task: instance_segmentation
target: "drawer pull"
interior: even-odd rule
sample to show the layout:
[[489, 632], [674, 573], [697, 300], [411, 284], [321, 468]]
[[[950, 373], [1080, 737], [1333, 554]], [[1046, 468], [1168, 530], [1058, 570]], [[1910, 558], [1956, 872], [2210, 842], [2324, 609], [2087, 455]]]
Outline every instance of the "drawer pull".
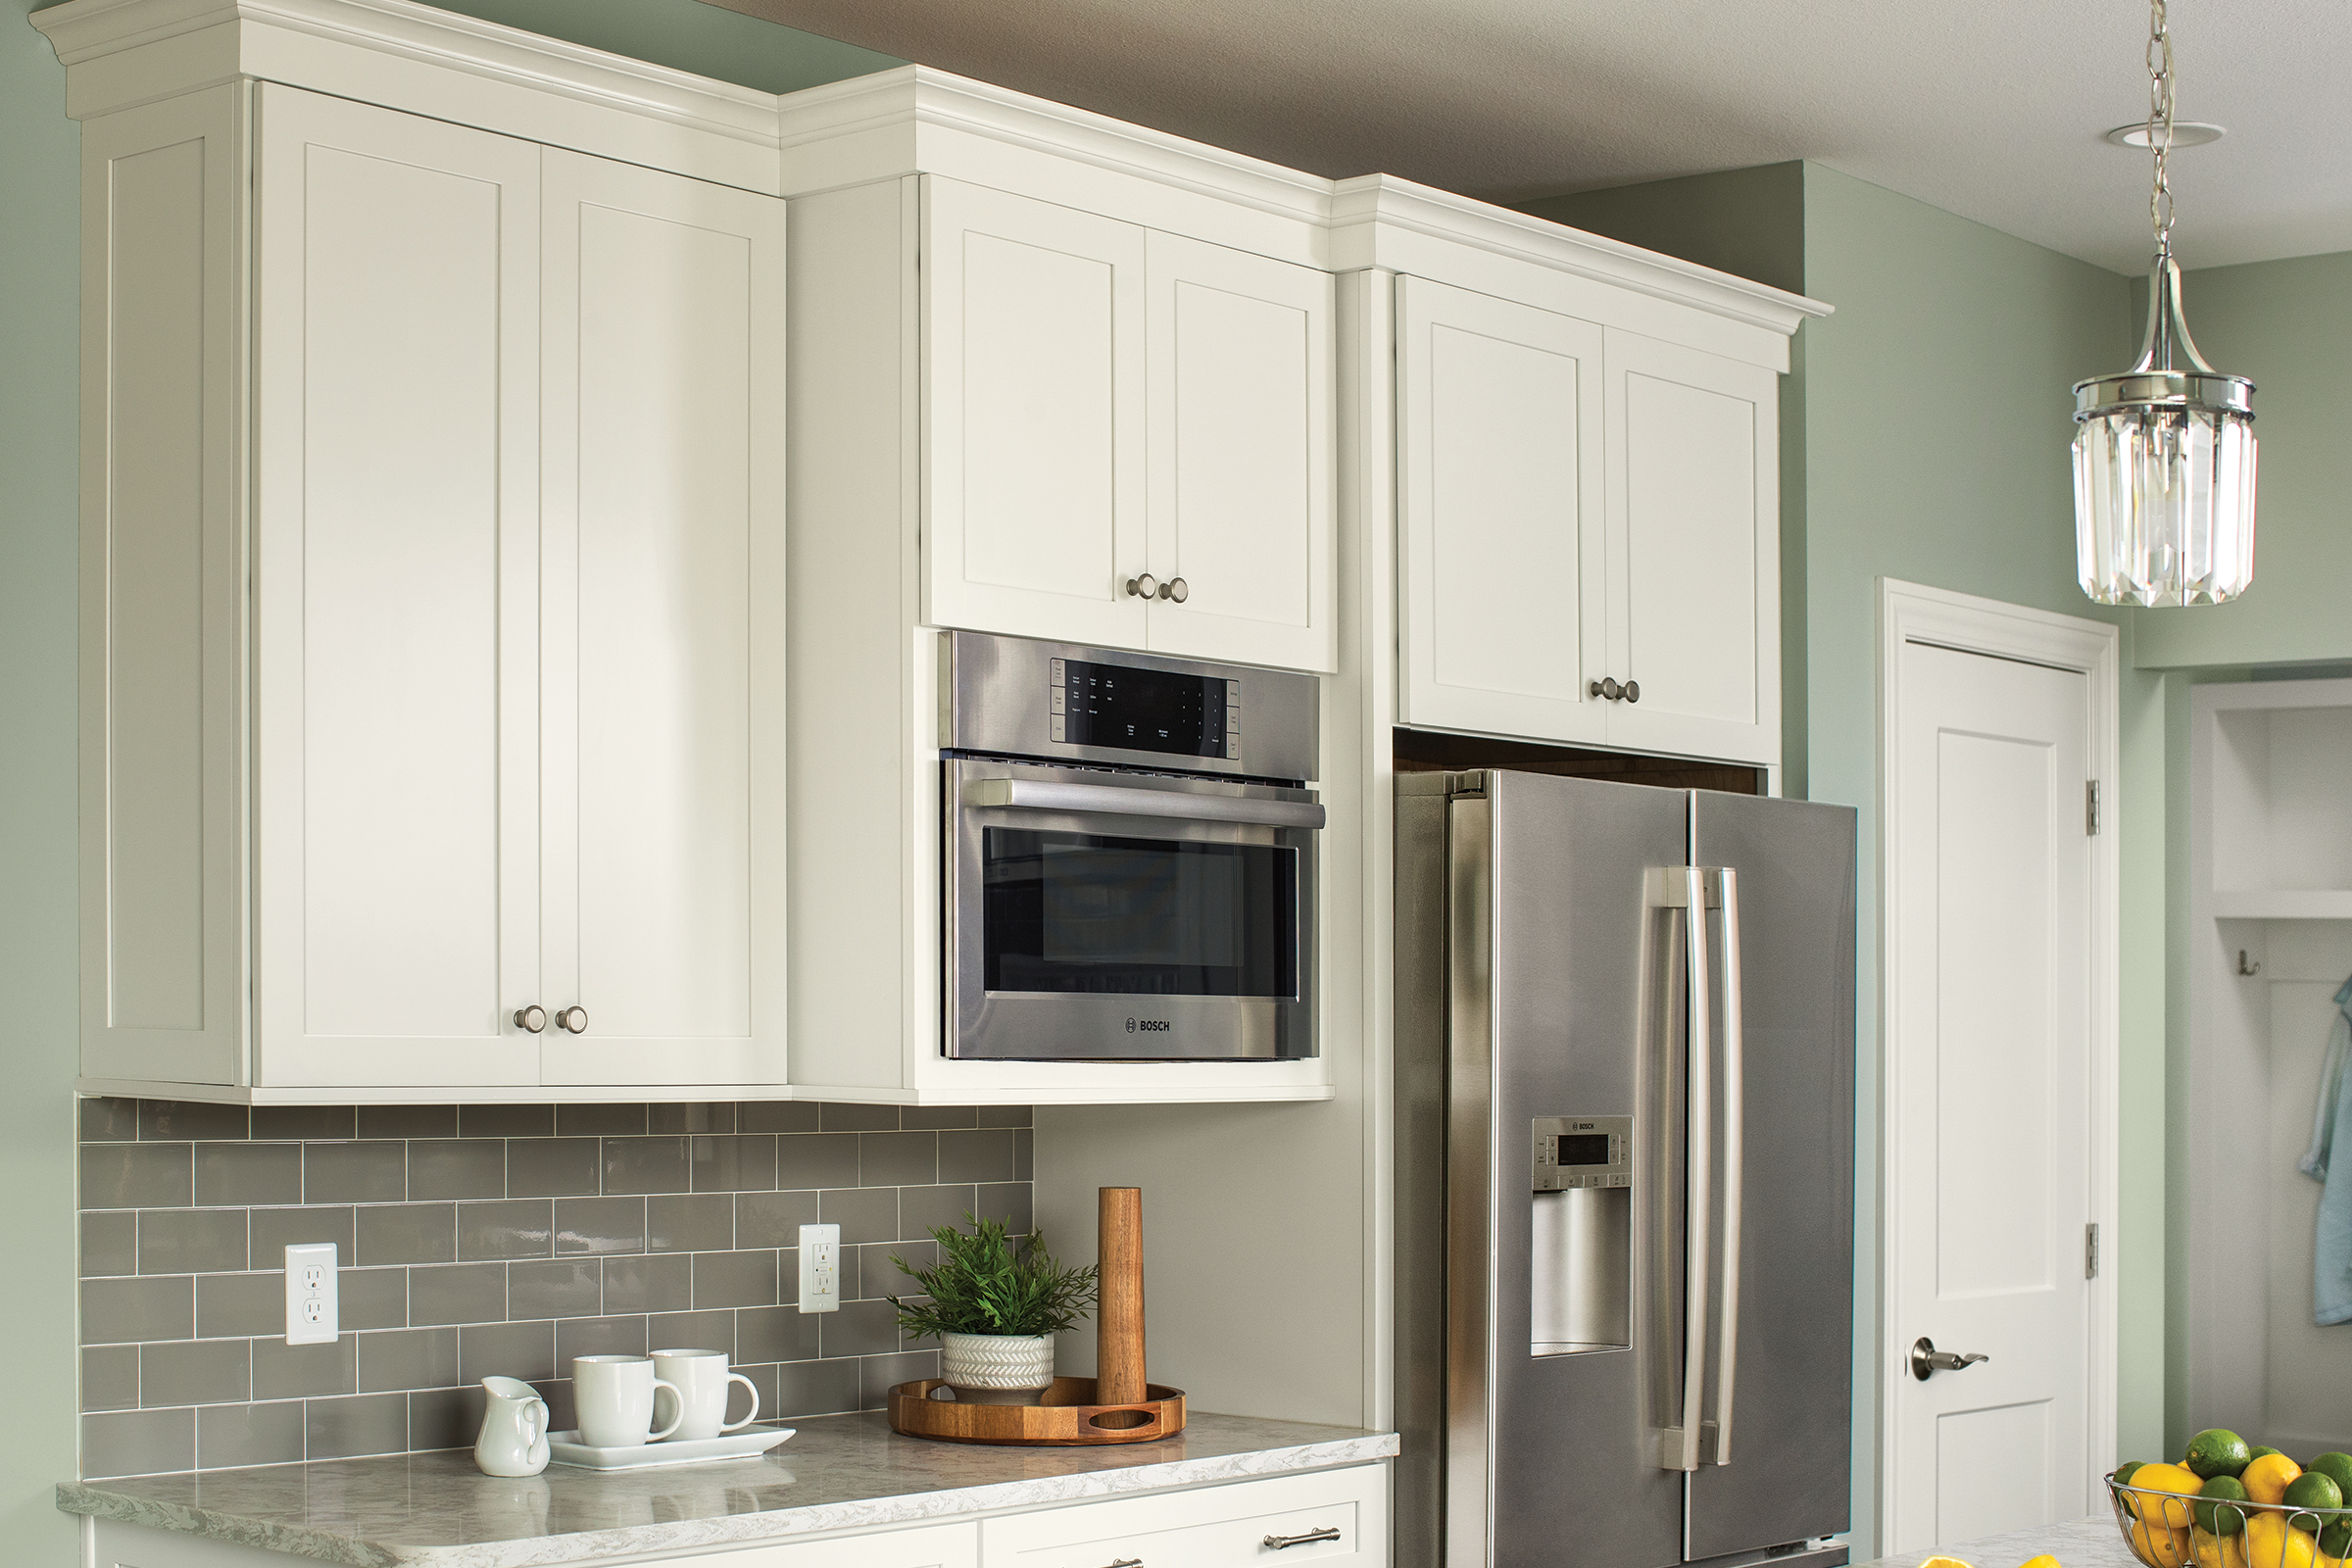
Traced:
[[1305, 1533], [1288, 1537], [1268, 1535], [1262, 1539], [1266, 1549], [1278, 1550], [1300, 1544], [1321, 1542], [1335, 1542], [1341, 1539], [1341, 1533], [1337, 1528], [1325, 1527]]
[[1106, 1568], [1143, 1568], [1143, 1560], [1139, 1558], [1124, 1558], [1115, 1560], [1106, 1566]]

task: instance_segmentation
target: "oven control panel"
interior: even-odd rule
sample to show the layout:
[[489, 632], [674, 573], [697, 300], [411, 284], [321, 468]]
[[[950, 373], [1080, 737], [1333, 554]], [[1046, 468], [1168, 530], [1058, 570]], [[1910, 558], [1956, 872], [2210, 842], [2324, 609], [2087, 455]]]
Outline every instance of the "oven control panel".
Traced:
[[1054, 657], [1050, 660], [1050, 740], [1057, 743], [1241, 762], [1242, 686], [1240, 679], [1150, 668], [1110, 662]]
[[1532, 1191], [1543, 1192], [1595, 1188], [1631, 1188], [1631, 1117], [1626, 1116], [1534, 1117], [1532, 1125]]

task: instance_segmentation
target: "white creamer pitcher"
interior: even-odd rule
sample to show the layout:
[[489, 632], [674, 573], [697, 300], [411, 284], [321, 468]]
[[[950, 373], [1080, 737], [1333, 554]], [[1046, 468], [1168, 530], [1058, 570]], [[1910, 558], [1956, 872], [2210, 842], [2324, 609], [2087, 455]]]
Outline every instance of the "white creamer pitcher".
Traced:
[[526, 1477], [539, 1475], [549, 1463], [549, 1408], [529, 1384], [511, 1378], [492, 1375], [481, 1380], [486, 1396], [484, 1419], [473, 1452], [478, 1466], [485, 1474], [501, 1477]]

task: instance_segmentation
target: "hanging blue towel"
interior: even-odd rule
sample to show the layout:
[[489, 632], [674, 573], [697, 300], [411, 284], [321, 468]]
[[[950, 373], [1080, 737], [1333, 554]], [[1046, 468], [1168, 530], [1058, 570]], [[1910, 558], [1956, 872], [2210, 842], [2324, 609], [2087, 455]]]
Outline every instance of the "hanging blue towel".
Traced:
[[2352, 1157], [2338, 1164], [2330, 1160], [2337, 1130], [2352, 1126], [2352, 1073], [2345, 1070], [2352, 1057], [2352, 979], [2348, 979], [2333, 997], [2338, 1009], [2322, 1069], [2311, 1143], [2298, 1168], [2325, 1185], [2318, 1208], [2315, 1239], [2314, 1310], [2316, 1323], [2327, 1326], [2352, 1321]]

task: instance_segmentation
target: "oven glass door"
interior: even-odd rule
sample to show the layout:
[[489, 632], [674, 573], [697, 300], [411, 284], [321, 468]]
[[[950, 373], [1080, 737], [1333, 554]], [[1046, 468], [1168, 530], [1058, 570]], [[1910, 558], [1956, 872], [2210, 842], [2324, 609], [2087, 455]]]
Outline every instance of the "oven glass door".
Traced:
[[[1193, 780], [965, 760], [949, 763], [951, 1004], [947, 1050], [951, 1055], [1033, 1059], [1273, 1059], [1313, 1054], [1306, 956], [1311, 951], [1314, 828], [1280, 822], [1161, 816], [1159, 810], [1296, 812], [1309, 792]], [[1017, 792], [1023, 781], [1050, 786], [1040, 805]]]

